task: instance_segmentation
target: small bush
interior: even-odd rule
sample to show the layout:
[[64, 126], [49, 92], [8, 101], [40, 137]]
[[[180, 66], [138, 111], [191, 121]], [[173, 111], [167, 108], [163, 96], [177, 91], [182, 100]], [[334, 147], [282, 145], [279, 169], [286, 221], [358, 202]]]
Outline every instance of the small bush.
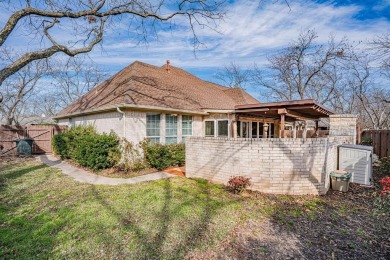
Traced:
[[390, 157], [385, 157], [381, 159], [380, 160], [380, 169], [381, 173], [388, 175], [390, 174]]
[[126, 172], [130, 171], [133, 172], [138, 172], [143, 169], [147, 168], [147, 163], [142, 155], [142, 149], [141, 144], [135, 145], [131, 142], [130, 142], [123, 138], [117, 151], [113, 152], [110, 156], [112, 160], [117, 162], [115, 168], [119, 169]]
[[249, 186], [251, 185], [250, 178], [242, 176], [232, 176], [229, 180], [227, 184], [230, 190], [235, 193], [240, 193], [244, 190]]
[[370, 136], [363, 136], [360, 143], [362, 145], [372, 146], [372, 140]]
[[65, 134], [61, 133], [63, 134], [58, 134], [52, 137], [52, 145], [54, 153], [61, 156], [61, 159], [67, 159], [68, 157], [68, 150], [67, 145], [66, 138]]
[[150, 143], [149, 141], [143, 141], [142, 146], [144, 152], [144, 156], [146, 161], [150, 166], [159, 170], [165, 169], [170, 166], [179, 165], [183, 165], [185, 162], [185, 144], [171, 144], [167, 145], [157, 144]]
[[381, 179], [379, 182], [381, 186], [381, 191], [380, 195], [374, 202], [374, 204], [376, 208], [376, 214], [390, 214], [390, 176], [388, 176], [386, 177]]
[[82, 166], [87, 167], [93, 170], [98, 170], [111, 167], [117, 163], [112, 155], [118, 152], [119, 138], [114, 134], [100, 134], [91, 126], [83, 127], [85, 126], [77, 126], [71, 128], [64, 133], [54, 136], [53, 141], [53, 146], [55, 153], [59, 155], [64, 159], [69, 159], [73, 160]]

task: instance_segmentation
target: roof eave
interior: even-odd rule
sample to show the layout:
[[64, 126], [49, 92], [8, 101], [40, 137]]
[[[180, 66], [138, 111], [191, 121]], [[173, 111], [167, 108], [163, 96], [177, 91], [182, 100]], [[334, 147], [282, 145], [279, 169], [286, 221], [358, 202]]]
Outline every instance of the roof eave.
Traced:
[[52, 119], [59, 120], [57, 119], [62, 119], [71, 117], [87, 115], [100, 113], [115, 110], [118, 108], [126, 108], [131, 109], [136, 111], [140, 111], [163, 112], [170, 112], [182, 114], [199, 115], [208, 115], [209, 113], [208, 112], [180, 109], [154, 106], [136, 105], [128, 104], [119, 104], [115, 105], [111, 105], [94, 109], [85, 110], [85, 111], [70, 113], [64, 115], [60, 115], [52, 117]]

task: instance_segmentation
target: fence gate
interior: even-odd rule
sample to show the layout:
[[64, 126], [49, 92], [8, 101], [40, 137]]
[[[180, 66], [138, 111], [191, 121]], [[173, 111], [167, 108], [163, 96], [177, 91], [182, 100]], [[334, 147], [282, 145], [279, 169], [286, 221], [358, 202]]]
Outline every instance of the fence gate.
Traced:
[[32, 125], [24, 126], [2, 125], [0, 128], [0, 142], [1, 150], [0, 155], [16, 155], [16, 145], [15, 140], [19, 139], [28, 138], [33, 139], [33, 145], [32, 150], [33, 154], [37, 154], [52, 153], [52, 149], [51, 142], [53, 136], [57, 134], [61, 133], [65, 131], [67, 127], [66, 126], [50, 125]]

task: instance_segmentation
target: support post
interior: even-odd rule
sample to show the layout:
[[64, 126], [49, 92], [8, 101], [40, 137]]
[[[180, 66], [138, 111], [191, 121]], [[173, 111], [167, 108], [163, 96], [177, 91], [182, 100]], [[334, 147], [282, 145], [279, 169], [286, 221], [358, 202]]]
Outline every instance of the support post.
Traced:
[[303, 140], [306, 140], [307, 138], [307, 123], [305, 120], [303, 123], [303, 132], [302, 136]]
[[293, 138], [296, 139], [297, 137], [297, 131], [296, 127], [297, 129], [296, 121], [294, 121], [293, 124]]
[[318, 134], [319, 128], [319, 122], [317, 119], [315, 122], [315, 132], [314, 136], [317, 137], [318, 137], [319, 133]]
[[232, 123], [232, 129], [233, 133], [232, 136], [233, 138], [237, 138], [237, 120], [233, 120]]
[[268, 126], [269, 126], [266, 122], [263, 126], [263, 138], [267, 138], [268, 136]]
[[280, 114], [281, 119], [280, 122], [280, 136], [281, 138], [285, 138], [285, 114]]

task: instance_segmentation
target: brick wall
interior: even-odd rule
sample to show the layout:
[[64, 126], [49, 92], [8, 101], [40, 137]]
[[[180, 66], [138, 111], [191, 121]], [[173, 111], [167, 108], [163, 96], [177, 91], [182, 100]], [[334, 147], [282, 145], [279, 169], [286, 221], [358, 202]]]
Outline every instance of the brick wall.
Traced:
[[329, 136], [340, 136], [349, 138], [350, 142], [354, 144], [356, 144], [357, 131], [356, 132], [357, 121], [357, 117], [356, 115], [346, 114], [337, 114], [335, 115], [331, 115], [329, 116], [330, 122], [329, 127], [330, 125], [330, 129]]
[[305, 141], [301, 139], [244, 139], [191, 137], [186, 140], [186, 176], [202, 178], [212, 181], [226, 184], [230, 177], [236, 175], [243, 175], [251, 178], [252, 185], [250, 189], [267, 193], [282, 194], [324, 194], [329, 187], [329, 173], [337, 168], [337, 145], [349, 142], [347, 137], [312, 138]]

